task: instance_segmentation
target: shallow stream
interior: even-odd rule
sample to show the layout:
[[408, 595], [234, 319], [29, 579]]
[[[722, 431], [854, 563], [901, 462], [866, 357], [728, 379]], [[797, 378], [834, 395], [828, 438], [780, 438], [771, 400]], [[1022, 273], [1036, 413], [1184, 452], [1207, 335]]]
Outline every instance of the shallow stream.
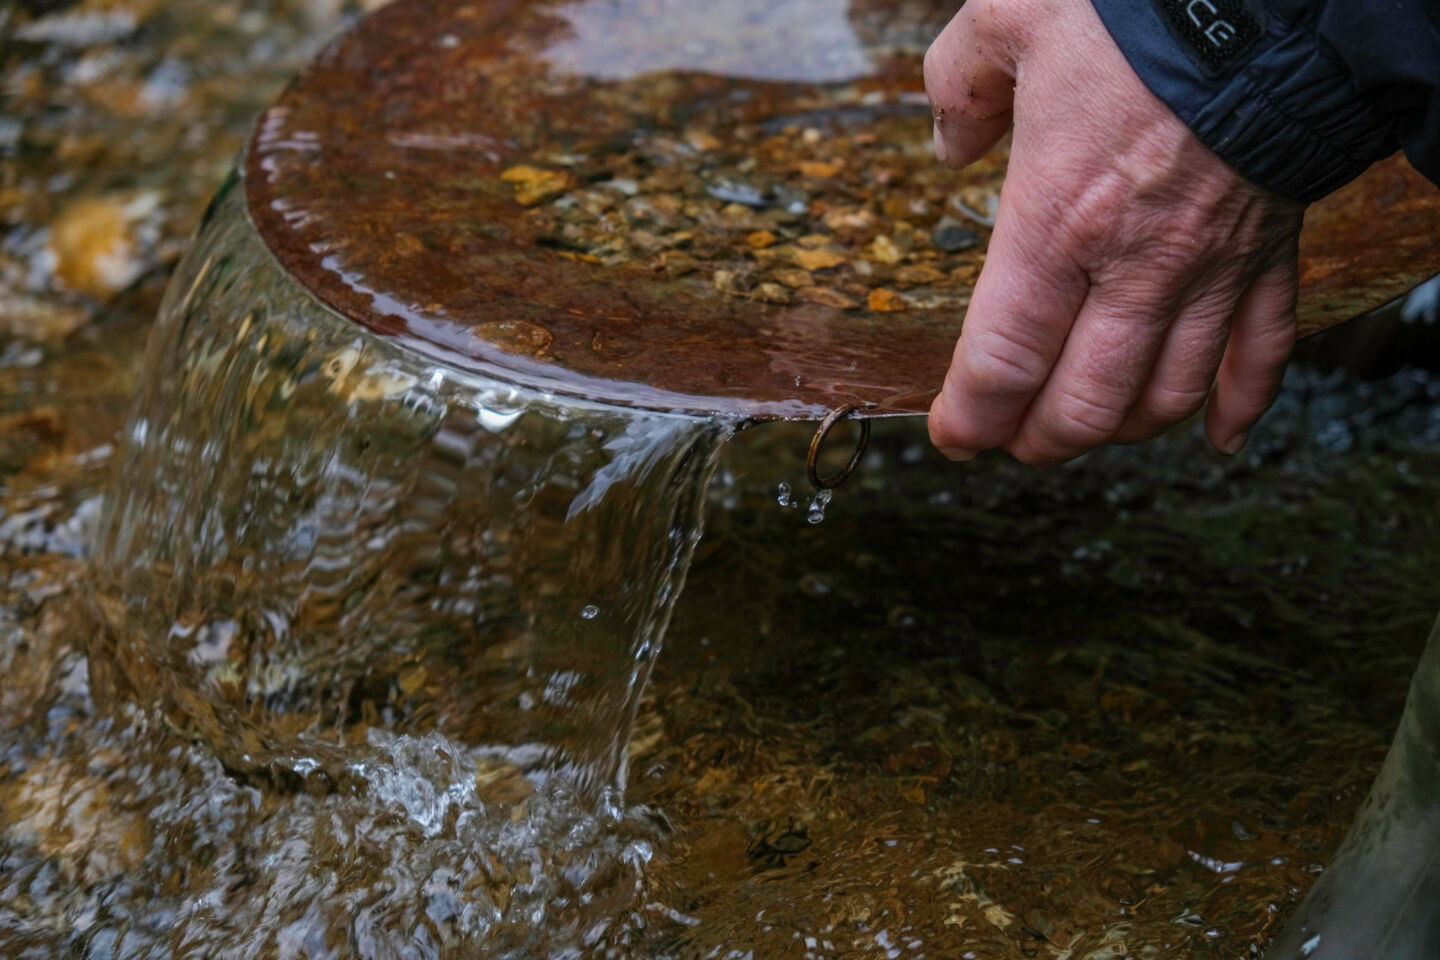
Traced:
[[[430, 370], [345, 327], [278, 278], [226, 192], [160, 312], [157, 295], [256, 107], [346, 14], [334, 4], [117, 2], [22, 6], [0, 14], [17, 37], [3, 65], [18, 128], [4, 146], [3, 339], [0, 359], [0, 955], [21, 957], [488, 956], [1227, 958], [1256, 955], [1324, 866], [1379, 767], [1440, 592], [1433, 573], [1440, 561], [1440, 380], [1414, 372], [1371, 383], [1297, 368], [1245, 455], [1224, 461], [1191, 429], [1039, 475], [995, 457], [958, 470], [930, 451], [919, 422], [882, 422], [863, 467], [813, 524], [800, 459], [809, 428], [772, 425], [731, 435], [729, 424], [572, 405]], [[121, 230], [126, 258], [96, 239], [104, 229]]]

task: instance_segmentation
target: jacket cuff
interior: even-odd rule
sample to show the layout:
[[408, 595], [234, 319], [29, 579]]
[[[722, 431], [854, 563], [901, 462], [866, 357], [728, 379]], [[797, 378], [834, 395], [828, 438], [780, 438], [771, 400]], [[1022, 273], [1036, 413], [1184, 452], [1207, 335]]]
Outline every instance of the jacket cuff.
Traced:
[[1142, 81], [1213, 151], [1248, 180], [1283, 197], [1309, 204], [1338, 188], [1399, 147], [1396, 120], [1372, 97], [1356, 90], [1348, 69], [1304, 26], [1288, 24], [1242, 0], [1091, 0], [1104, 25]]

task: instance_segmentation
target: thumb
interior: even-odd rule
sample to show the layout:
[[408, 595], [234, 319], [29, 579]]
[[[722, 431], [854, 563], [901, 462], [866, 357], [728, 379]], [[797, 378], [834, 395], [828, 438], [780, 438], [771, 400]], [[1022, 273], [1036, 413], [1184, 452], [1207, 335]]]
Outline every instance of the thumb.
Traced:
[[924, 65], [924, 78], [935, 122], [935, 150], [940, 162], [957, 170], [977, 160], [998, 141], [1011, 125], [1014, 89], [1013, 66], [992, 55], [994, 49], [992, 24], [986, 24], [984, 9], [991, 5], [979, 1], [965, 4], [927, 50]]

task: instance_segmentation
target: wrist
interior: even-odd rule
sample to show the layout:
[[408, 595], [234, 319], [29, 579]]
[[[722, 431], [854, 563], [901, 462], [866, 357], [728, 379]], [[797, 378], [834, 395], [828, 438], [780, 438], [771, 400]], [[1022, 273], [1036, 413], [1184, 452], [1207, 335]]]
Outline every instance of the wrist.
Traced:
[[1381, 108], [1375, 97], [1356, 90], [1344, 65], [1304, 26], [1285, 23], [1238, 0], [1091, 0], [1103, 23], [1139, 78], [1211, 150], [1252, 183], [1291, 200], [1308, 203], [1335, 190], [1398, 147], [1397, 120]]

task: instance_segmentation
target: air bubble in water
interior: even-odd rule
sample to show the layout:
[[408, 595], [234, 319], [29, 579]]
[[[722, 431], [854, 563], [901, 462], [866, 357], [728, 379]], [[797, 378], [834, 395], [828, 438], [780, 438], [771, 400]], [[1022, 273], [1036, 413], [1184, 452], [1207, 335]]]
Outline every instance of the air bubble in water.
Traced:
[[781, 482], [778, 487], [778, 492], [777, 501], [781, 507], [788, 507], [793, 506], [795, 501], [792, 496], [791, 488], [788, 483]]
[[581, 617], [588, 620], [593, 619], [599, 614], [599, 607], [593, 603], [584, 607], [581, 613]]
[[808, 510], [807, 521], [812, 524], [820, 524], [825, 518], [825, 511], [832, 498], [832, 490], [820, 490], [811, 501]]

